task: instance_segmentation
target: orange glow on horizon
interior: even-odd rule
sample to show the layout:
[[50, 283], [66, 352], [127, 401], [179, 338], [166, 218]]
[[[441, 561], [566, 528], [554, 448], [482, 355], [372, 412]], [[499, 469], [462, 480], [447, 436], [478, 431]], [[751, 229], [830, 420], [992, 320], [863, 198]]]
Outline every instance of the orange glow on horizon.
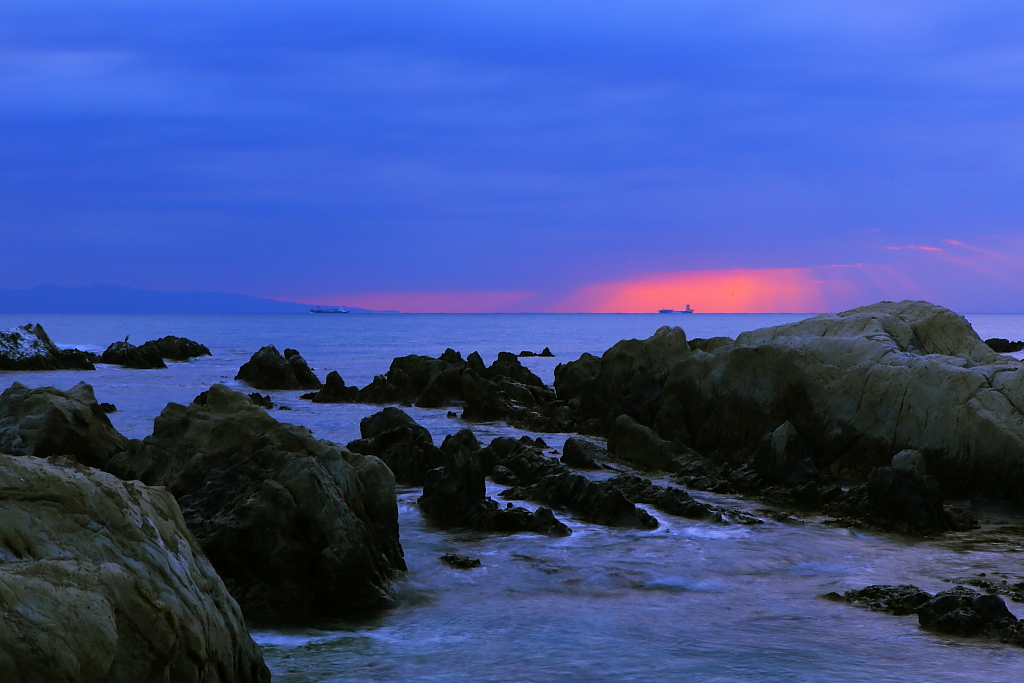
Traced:
[[810, 268], [787, 268], [783, 269], [742, 269], [653, 274], [622, 281], [599, 283], [581, 289], [557, 304], [554, 309], [562, 311], [619, 312], [654, 312], [662, 308], [682, 309], [688, 304], [700, 312], [744, 313], [784, 312], [811, 313], [825, 310], [821, 281]]

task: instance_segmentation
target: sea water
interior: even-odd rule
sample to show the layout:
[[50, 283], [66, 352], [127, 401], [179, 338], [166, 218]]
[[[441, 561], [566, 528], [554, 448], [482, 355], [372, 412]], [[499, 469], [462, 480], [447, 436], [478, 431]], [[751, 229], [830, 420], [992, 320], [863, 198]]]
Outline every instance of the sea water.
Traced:
[[[685, 520], [648, 509], [662, 524], [656, 531], [608, 529], [558, 513], [574, 532], [560, 540], [532, 534], [491, 534], [434, 528], [416, 507], [419, 489], [399, 489], [401, 537], [410, 571], [396, 582], [396, 606], [359, 620], [338, 620], [289, 629], [252, 627], [277, 682], [351, 681], [732, 681], [1014, 681], [1024, 675], [1024, 650], [989, 641], [941, 636], [919, 630], [915, 616], [893, 617], [826, 601], [819, 595], [878, 583], [912, 583], [932, 592], [950, 587], [949, 579], [985, 572], [990, 577], [1024, 580], [1019, 509], [965, 501], [986, 522], [983, 530], [930, 540], [824, 526], [813, 516], [798, 523], [775, 522], [771, 510], [753, 501], [695, 492], [699, 500], [742, 508], [766, 521], [754, 527]], [[233, 378], [239, 366], [264, 344], [298, 349], [320, 376], [337, 369], [348, 383], [362, 386], [386, 371], [393, 357], [413, 353], [436, 356], [449, 346], [466, 354], [477, 349], [488, 363], [500, 352], [551, 349], [556, 358], [522, 358], [542, 379], [551, 383], [555, 365], [587, 352], [599, 354], [621, 338], [646, 338], [663, 324], [682, 325], [689, 337], [734, 336], [744, 330], [799, 320], [800, 315], [507, 315], [144, 315], [0, 316], [0, 329], [39, 321], [58, 344], [97, 351], [127, 335], [135, 343], [173, 333], [209, 345], [214, 356], [155, 370], [132, 370], [102, 365], [95, 371], [0, 372], [0, 386], [14, 382], [67, 389], [82, 379], [93, 385], [98, 399], [118, 406], [110, 419], [125, 436], [143, 438], [151, 432], [153, 419], [168, 402], [186, 403], [215, 381], [244, 390]], [[358, 420], [380, 409], [376, 406], [312, 404], [293, 392], [272, 392], [275, 418], [311, 427], [316, 436], [341, 443], [358, 437]], [[436, 442], [468, 425], [484, 443], [495, 436], [531, 434], [500, 423], [466, 423], [440, 410], [410, 408], [407, 412], [431, 430]], [[967, 315], [981, 336], [1024, 339], [1024, 315]], [[438, 559], [449, 551], [480, 558], [483, 567], [469, 571], [450, 569]], [[534, 434], [559, 451], [567, 435]], [[1022, 605], [1009, 603], [1012, 612], [1024, 617]], [[488, 485], [492, 497], [502, 488]]]

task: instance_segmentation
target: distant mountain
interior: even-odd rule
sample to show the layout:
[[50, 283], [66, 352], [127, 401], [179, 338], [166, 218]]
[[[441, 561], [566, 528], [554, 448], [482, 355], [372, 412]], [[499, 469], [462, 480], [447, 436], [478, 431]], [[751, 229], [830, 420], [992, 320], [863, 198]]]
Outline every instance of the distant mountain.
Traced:
[[[171, 313], [184, 314], [207, 313], [301, 313], [310, 311], [311, 305], [291, 302], [285, 302], [239, 294], [191, 291], [187, 292], [163, 292], [103, 284], [81, 287], [65, 287], [45, 285], [27, 289], [0, 289], [0, 313], [10, 314], [55, 313], [90, 313], [94, 314], [121, 313]], [[347, 307], [352, 313], [374, 313], [379, 311]]]

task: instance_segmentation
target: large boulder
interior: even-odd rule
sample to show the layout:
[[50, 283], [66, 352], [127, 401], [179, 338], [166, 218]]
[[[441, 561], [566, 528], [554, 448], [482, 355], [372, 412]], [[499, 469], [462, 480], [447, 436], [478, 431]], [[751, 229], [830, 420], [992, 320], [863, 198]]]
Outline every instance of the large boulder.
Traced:
[[100, 361], [104, 363], [116, 365], [134, 369], [162, 369], [167, 367], [156, 345], [138, 347], [126, 341], [115, 342], [108, 346], [101, 356]]
[[204, 345], [186, 338], [169, 335], [158, 339], [145, 342], [139, 348], [148, 352], [148, 349], [154, 349], [161, 358], [174, 361], [186, 361], [198, 357], [212, 355], [209, 349]]
[[564, 444], [560, 462], [570, 467], [590, 470], [601, 469], [602, 463], [608, 459], [610, 455], [607, 449], [579, 437], [569, 437]]
[[337, 371], [332, 371], [327, 374], [323, 386], [319, 391], [303, 394], [301, 398], [310, 400], [315, 403], [348, 403], [357, 402], [359, 393], [358, 387], [346, 386], [345, 382]]
[[653, 429], [637, 422], [628, 415], [620, 415], [614, 422], [608, 438], [608, 450], [615, 457], [643, 471], [678, 471], [681, 465], [681, 459], [693, 456], [693, 452], [679, 441], [665, 441]]
[[125, 481], [58, 456], [47, 459], [0, 455], [0, 620], [0, 680], [22, 683], [49, 683], [56, 680], [95, 683], [264, 683], [271, 679], [260, 650], [250, 638], [238, 606], [187, 529], [175, 499], [166, 490]]
[[578, 360], [555, 367], [555, 387], [559, 400], [579, 400], [581, 419], [596, 419], [607, 431], [618, 416], [625, 414], [643, 424], [652, 425], [660, 406], [663, 386], [672, 367], [692, 355], [683, 330], [677, 327], [662, 326], [647, 340], [622, 340], [606, 351], [599, 360], [586, 353]]
[[83, 464], [104, 469], [112, 456], [125, 450], [128, 442], [112, 425], [102, 405], [97, 402], [92, 387], [84, 382], [79, 383], [66, 392], [52, 387], [30, 388], [16, 381], [0, 395], [0, 453], [46, 457], [53, 455], [71, 455]]
[[52, 342], [40, 324], [28, 324], [17, 328], [0, 331], [0, 371], [37, 370], [55, 370], [72, 369], [91, 370], [95, 369], [88, 354], [76, 349], [61, 349]]
[[834, 315], [821, 315], [796, 323], [742, 333], [735, 342], [709, 353], [696, 352], [676, 363], [663, 389], [663, 414], [654, 424], [664, 438], [681, 438], [698, 451], [721, 459], [752, 458], [764, 434], [789, 421], [817, 456], [820, 467], [841, 476], [866, 476], [873, 468], [887, 465], [892, 456], [905, 449], [919, 450], [947, 495], [979, 494], [1024, 501], [1024, 367], [1016, 360], [999, 355], [983, 343], [965, 319], [951, 311], [925, 302], [906, 301], [897, 303], [884, 302]]
[[241, 366], [235, 378], [245, 382], [256, 389], [267, 390], [319, 390], [322, 385], [297, 350], [286, 348], [283, 356], [274, 346], [270, 345], [262, 348], [253, 355], [248, 362]]
[[391, 469], [398, 483], [408, 486], [423, 486], [426, 472], [444, 464], [444, 453], [434, 445], [430, 432], [397, 407], [389, 407], [373, 415], [363, 418], [360, 422], [361, 439], [350, 442], [346, 447], [352, 451], [378, 457]]
[[179, 501], [186, 523], [248, 617], [284, 619], [342, 615], [380, 604], [390, 599], [390, 581], [395, 572], [406, 569], [398, 536], [398, 516], [393, 473], [377, 458], [354, 453], [328, 442], [315, 439], [306, 428], [278, 422], [244, 395], [217, 384], [208, 390], [205, 404], [168, 404], [155, 421], [153, 434], [142, 441], [132, 441], [128, 452], [111, 460], [110, 470], [123, 477], [166, 487]]

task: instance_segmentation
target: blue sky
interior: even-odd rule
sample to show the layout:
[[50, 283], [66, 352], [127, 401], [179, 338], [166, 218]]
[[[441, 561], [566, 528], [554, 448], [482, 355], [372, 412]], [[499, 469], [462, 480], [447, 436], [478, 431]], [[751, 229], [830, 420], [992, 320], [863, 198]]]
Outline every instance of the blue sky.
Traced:
[[5, 255], [0, 287], [103, 282], [171, 291], [196, 289], [407, 310], [624, 310], [638, 282], [686, 288], [738, 273], [767, 293], [780, 277], [807, 296], [695, 299], [702, 310], [837, 309], [885, 298], [928, 298], [963, 311], [1024, 311], [1024, 4], [1009, 2], [312, 2], [37, 2], [0, 4], [0, 223]]

